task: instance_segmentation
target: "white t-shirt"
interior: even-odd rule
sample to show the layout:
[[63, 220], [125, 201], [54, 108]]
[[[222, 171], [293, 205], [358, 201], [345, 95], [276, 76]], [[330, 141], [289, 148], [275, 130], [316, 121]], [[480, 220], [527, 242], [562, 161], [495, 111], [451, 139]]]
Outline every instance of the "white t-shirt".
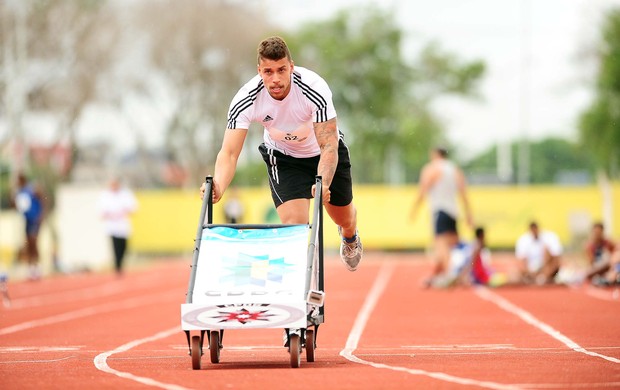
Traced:
[[562, 254], [563, 248], [558, 236], [554, 233], [549, 231], [540, 231], [537, 241], [531, 232], [527, 232], [520, 237], [516, 243], [515, 252], [517, 259], [521, 259], [525, 260], [527, 264], [527, 268], [529, 272], [536, 272], [540, 270], [543, 265], [544, 259], [544, 251], [546, 248], [552, 256], [559, 256]]
[[291, 89], [288, 95], [282, 100], [273, 99], [269, 94], [259, 74], [254, 77], [240, 89], [233, 99], [229, 107], [227, 129], [248, 129], [251, 123], [256, 122], [261, 123], [264, 128], [264, 142], [267, 147], [298, 158], [313, 157], [320, 154], [320, 149], [315, 137], [313, 123], [325, 122], [336, 117], [336, 113], [332, 100], [332, 94], [327, 84], [318, 74], [303, 67], [295, 66], [291, 81]]
[[114, 237], [127, 238], [131, 233], [131, 226], [129, 217], [137, 208], [137, 202], [132, 192], [127, 189], [121, 189], [114, 191], [108, 189], [103, 192], [99, 200], [99, 209], [104, 222], [104, 228], [107, 234]]

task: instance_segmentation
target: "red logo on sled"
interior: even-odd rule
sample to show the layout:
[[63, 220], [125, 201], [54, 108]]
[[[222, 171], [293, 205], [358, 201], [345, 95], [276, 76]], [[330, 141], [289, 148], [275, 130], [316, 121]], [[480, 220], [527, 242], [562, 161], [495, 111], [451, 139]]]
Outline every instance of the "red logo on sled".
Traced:
[[182, 321], [184, 326], [188, 326], [194, 329], [230, 329], [274, 327], [301, 327], [305, 325], [306, 314], [304, 310], [292, 306], [279, 304], [250, 303], [248, 304], [236, 304], [214, 305], [205, 306], [194, 304], [184, 304], [185, 309], [182, 315]]
[[230, 312], [220, 311], [219, 310], [218, 315], [211, 317], [217, 320], [221, 323], [226, 322], [237, 322], [243, 324], [255, 321], [269, 321], [269, 317], [271, 317], [274, 315], [268, 313], [268, 310], [254, 311], [250, 311], [245, 308], [243, 308], [240, 310]]

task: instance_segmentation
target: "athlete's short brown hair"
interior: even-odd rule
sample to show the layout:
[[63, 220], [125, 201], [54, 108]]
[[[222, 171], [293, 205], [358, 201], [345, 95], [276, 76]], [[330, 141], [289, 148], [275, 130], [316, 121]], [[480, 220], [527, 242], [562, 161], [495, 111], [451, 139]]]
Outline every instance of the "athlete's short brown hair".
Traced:
[[265, 39], [259, 43], [257, 51], [257, 62], [260, 64], [261, 59], [267, 59], [275, 61], [286, 58], [290, 61], [292, 60], [288, 47], [286, 43], [282, 38], [277, 36], [273, 36]]

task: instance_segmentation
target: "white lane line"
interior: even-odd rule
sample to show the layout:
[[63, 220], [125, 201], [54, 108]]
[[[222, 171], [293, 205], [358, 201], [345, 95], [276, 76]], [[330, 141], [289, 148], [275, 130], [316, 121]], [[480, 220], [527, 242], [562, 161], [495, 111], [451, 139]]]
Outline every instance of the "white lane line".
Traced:
[[380, 269], [375, 281], [366, 298], [355, 320], [354, 325], [350, 332], [344, 349], [340, 351], [340, 355], [352, 362], [370, 366], [375, 368], [386, 369], [401, 372], [405, 372], [414, 375], [425, 376], [447, 382], [465, 385], [472, 385], [492, 389], [505, 390], [519, 389], [518, 386], [487, 381], [480, 381], [468, 378], [459, 377], [440, 372], [435, 372], [390, 365], [368, 361], [360, 358], [354, 354], [367, 323], [380, 297], [383, 293], [389, 281], [394, 270], [394, 264], [390, 262], [386, 262]]
[[620, 363], [620, 359], [600, 354], [586, 349], [581, 346], [549, 325], [537, 319], [530, 313], [508, 301], [506, 299], [484, 287], [478, 287], [475, 291], [479, 297], [495, 304], [504, 310], [519, 317], [524, 321], [566, 345], [569, 348], [577, 352], [591, 356], [601, 358], [614, 363]]
[[620, 302], [620, 289], [616, 288], [612, 291], [602, 290], [590, 287], [584, 290], [585, 294], [598, 299], [615, 302]]
[[470, 350], [493, 350], [516, 349], [513, 344], [475, 344], [469, 345], [449, 344], [447, 345], [407, 345], [401, 346], [401, 348], [414, 349], [426, 350], [441, 351], [445, 351]]
[[620, 387], [620, 382], [595, 382], [591, 383], [569, 383], [547, 384], [522, 384], [529, 389], [553, 389], [582, 388], [588, 389], [599, 388], [603, 388], [607, 387], [617, 389]]
[[176, 299], [173, 294], [165, 293], [128, 299], [121, 302], [116, 302], [94, 306], [39, 319], [28, 321], [4, 328], [0, 328], [0, 336], [32, 329], [38, 327], [54, 324], [103, 313], [132, 308], [147, 304], [151, 304], [155, 302], [159, 303]]
[[121, 346], [111, 351], [102, 353], [96, 356], [94, 360], [94, 364], [96, 368], [104, 372], [115, 375], [119, 377], [135, 381], [148, 386], [156, 387], [168, 390], [188, 390], [187, 388], [177, 385], [160, 382], [151, 378], [137, 376], [130, 373], [117, 370], [110, 367], [107, 363], [108, 357], [115, 354], [125, 352], [139, 345], [165, 338], [180, 332], [180, 327], [178, 326], [167, 330], [163, 331], [149, 337], [132, 341]]
[[63, 352], [78, 351], [84, 347], [82, 346], [63, 346], [59, 347], [53, 346], [12, 346], [10, 347], [0, 347], [0, 354], [5, 353], [18, 353], [25, 352], [23, 353], [42, 352]]
[[87, 286], [65, 291], [38, 295], [30, 297], [12, 298], [10, 307], [7, 309], [11, 310], [66, 303], [110, 296], [126, 294], [131, 291], [152, 286], [155, 277], [141, 278], [128, 284], [125, 280], [116, 280], [107, 282], [97, 286]]
[[0, 361], [0, 364], [15, 364], [24, 363], [28, 364], [33, 363], [50, 363], [62, 361], [67, 360], [74, 358], [76, 358], [76, 356], [66, 356], [68, 357], [54, 359], [38, 360], [24, 360], [4, 361]]

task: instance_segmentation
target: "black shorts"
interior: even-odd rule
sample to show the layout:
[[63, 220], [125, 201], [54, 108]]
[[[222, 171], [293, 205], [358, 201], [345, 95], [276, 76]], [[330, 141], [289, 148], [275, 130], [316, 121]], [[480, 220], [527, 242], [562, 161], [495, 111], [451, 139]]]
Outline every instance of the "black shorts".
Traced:
[[452, 233], [457, 234], [457, 228], [456, 219], [450, 215], [445, 212], [440, 210], [441, 211], [434, 212], [433, 215], [434, 229], [435, 235], [446, 233]]
[[[320, 156], [305, 158], [296, 158], [267, 147], [262, 143], [258, 148], [267, 166], [270, 187], [273, 201], [276, 207], [287, 201], [295, 199], [312, 199], [311, 188], [315, 183]], [[353, 200], [352, 190], [351, 167], [348, 148], [344, 142], [340, 139], [338, 151], [338, 164], [330, 188], [330, 204], [337, 206], [348, 206]]]

